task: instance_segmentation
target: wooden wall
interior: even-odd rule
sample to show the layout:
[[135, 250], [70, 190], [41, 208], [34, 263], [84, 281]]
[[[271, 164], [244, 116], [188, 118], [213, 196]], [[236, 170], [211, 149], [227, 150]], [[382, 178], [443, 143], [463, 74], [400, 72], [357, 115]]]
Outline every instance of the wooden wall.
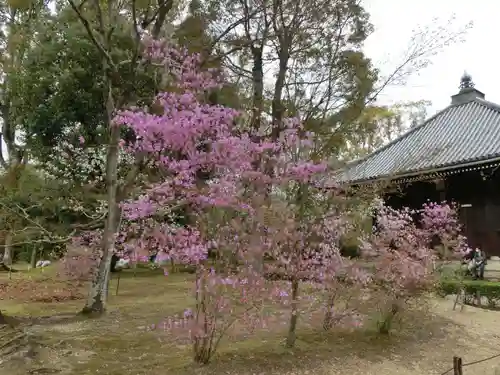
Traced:
[[500, 169], [486, 169], [488, 170], [475, 171], [449, 176], [447, 180], [447, 192], [448, 199], [456, 201], [461, 205], [460, 212], [460, 216], [464, 229], [465, 234], [468, 238], [469, 242], [472, 247], [478, 247], [485, 251], [489, 256], [500, 256]]

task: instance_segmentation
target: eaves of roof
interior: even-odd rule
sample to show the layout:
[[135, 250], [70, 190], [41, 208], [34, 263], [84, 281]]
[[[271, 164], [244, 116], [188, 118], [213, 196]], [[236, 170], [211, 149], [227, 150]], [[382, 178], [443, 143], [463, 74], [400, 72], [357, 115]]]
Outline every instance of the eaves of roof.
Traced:
[[494, 162], [500, 159], [500, 106], [480, 98], [476, 98], [468, 102], [452, 105], [437, 113], [420, 125], [413, 128], [403, 135], [368, 156], [350, 163], [335, 176], [342, 182], [353, 183], [371, 182], [383, 179], [395, 179], [481, 164]]

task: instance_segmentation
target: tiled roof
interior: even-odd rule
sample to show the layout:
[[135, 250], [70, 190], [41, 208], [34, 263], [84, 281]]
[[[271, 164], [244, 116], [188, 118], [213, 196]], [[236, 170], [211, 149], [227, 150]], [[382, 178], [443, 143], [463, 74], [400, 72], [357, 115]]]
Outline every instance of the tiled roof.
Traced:
[[412, 175], [457, 167], [483, 161], [487, 162], [500, 157], [500, 106], [478, 97], [468, 101], [449, 106], [426, 121], [385, 146], [364, 158], [350, 164], [336, 177], [345, 182], [358, 182], [377, 179]]

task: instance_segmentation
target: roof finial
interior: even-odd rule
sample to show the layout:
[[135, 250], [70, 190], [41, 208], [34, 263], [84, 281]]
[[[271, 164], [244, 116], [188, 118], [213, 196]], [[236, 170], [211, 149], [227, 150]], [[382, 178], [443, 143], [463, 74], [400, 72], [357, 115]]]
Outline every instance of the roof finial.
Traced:
[[474, 84], [472, 80], [472, 78], [465, 70], [464, 73], [461, 78], [460, 86], [459, 87], [461, 90], [466, 89], [474, 88], [475, 85]]

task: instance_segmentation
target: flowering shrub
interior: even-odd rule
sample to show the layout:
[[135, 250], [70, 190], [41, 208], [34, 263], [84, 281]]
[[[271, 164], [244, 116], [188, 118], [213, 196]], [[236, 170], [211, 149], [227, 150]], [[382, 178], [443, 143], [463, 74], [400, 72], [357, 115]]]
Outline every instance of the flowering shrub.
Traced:
[[433, 246], [432, 239], [436, 237], [442, 242], [446, 242], [452, 254], [461, 254], [464, 247], [464, 237], [460, 235], [460, 227], [454, 207], [445, 203], [440, 204], [434, 203], [424, 204], [422, 209], [417, 211], [406, 208], [395, 210], [381, 203], [377, 209], [376, 225], [372, 233], [363, 243], [363, 254], [373, 262], [371, 278], [375, 286], [383, 291], [388, 298], [390, 307], [384, 313], [379, 328], [382, 333], [388, 333], [393, 319], [407, 299], [420, 295], [434, 285], [436, 275], [434, 265], [439, 254]]
[[[153, 114], [138, 108], [120, 112], [115, 119], [115, 124], [126, 126], [135, 132], [136, 141], [122, 146], [130, 152], [150, 155], [165, 178], [152, 186], [140, 198], [122, 204], [125, 219], [142, 224], [132, 241], [135, 250], [145, 257], [153, 247], [157, 250], [160, 263], [170, 260], [196, 266], [196, 303], [191, 315], [180, 317], [181, 321], [167, 326], [188, 329], [193, 343], [196, 361], [205, 362], [209, 360], [220, 337], [236, 320], [252, 328], [257, 322], [263, 322], [262, 308], [265, 301], [283, 302], [289, 295], [291, 312], [289, 344], [292, 345], [299, 307], [297, 303], [299, 280], [306, 278], [321, 283], [334, 276], [343, 265], [338, 249], [338, 225], [336, 217], [313, 185], [315, 176], [326, 171], [326, 164], [309, 161], [308, 149], [314, 144], [314, 135], [305, 131], [296, 119], [286, 119], [278, 140], [236, 131], [235, 125], [239, 113], [233, 109], [204, 104], [202, 100], [206, 91], [220, 86], [220, 80], [211, 73], [200, 69], [200, 56], [174, 48], [161, 41], [146, 39], [144, 56], [156, 65], [162, 65], [170, 75], [171, 92], [160, 93], [154, 100], [163, 109]], [[292, 290], [287, 294], [265, 279], [262, 259], [266, 254], [276, 260], [274, 266], [290, 277]], [[181, 227], [159, 219], [167, 208], [187, 206], [190, 218], [187, 225]], [[209, 252], [218, 254], [215, 269], [205, 266]]]
[[58, 264], [58, 275], [66, 280], [74, 281], [78, 284], [92, 279], [95, 270], [98, 264], [98, 252], [97, 247], [93, 246], [92, 247], [74, 246], [68, 246], [66, 254]]
[[373, 278], [383, 284], [388, 284], [395, 295], [404, 294], [425, 286], [433, 272], [432, 265], [435, 258], [435, 254], [429, 243], [427, 232], [417, 227], [409, 209], [396, 210], [383, 206], [378, 209], [377, 226], [369, 241], [363, 249], [366, 255], [374, 257], [377, 263]]
[[[259, 275], [243, 269], [236, 274], [224, 276], [216, 273], [214, 269], [198, 269], [195, 290], [196, 303], [193, 309], [187, 308], [181, 316], [170, 317], [161, 324], [163, 328], [181, 338], [187, 339], [193, 343], [195, 361], [203, 363], [210, 359], [215, 352], [223, 336], [228, 334], [237, 322], [242, 334], [247, 335], [252, 333], [255, 329], [265, 327], [267, 320], [270, 316], [266, 308], [266, 302], [271, 302], [270, 285]], [[275, 288], [276, 294], [279, 291]]]
[[420, 213], [419, 221], [423, 230], [427, 233], [429, 242], [437, 239], [439, 242], [438, 257], [442, 259], [461, 257], [469, 250], [466, 237], [461, 234], [461, 225], [458, 216], [458, 207], [454, 204], [429, 202], [424, 204]]

